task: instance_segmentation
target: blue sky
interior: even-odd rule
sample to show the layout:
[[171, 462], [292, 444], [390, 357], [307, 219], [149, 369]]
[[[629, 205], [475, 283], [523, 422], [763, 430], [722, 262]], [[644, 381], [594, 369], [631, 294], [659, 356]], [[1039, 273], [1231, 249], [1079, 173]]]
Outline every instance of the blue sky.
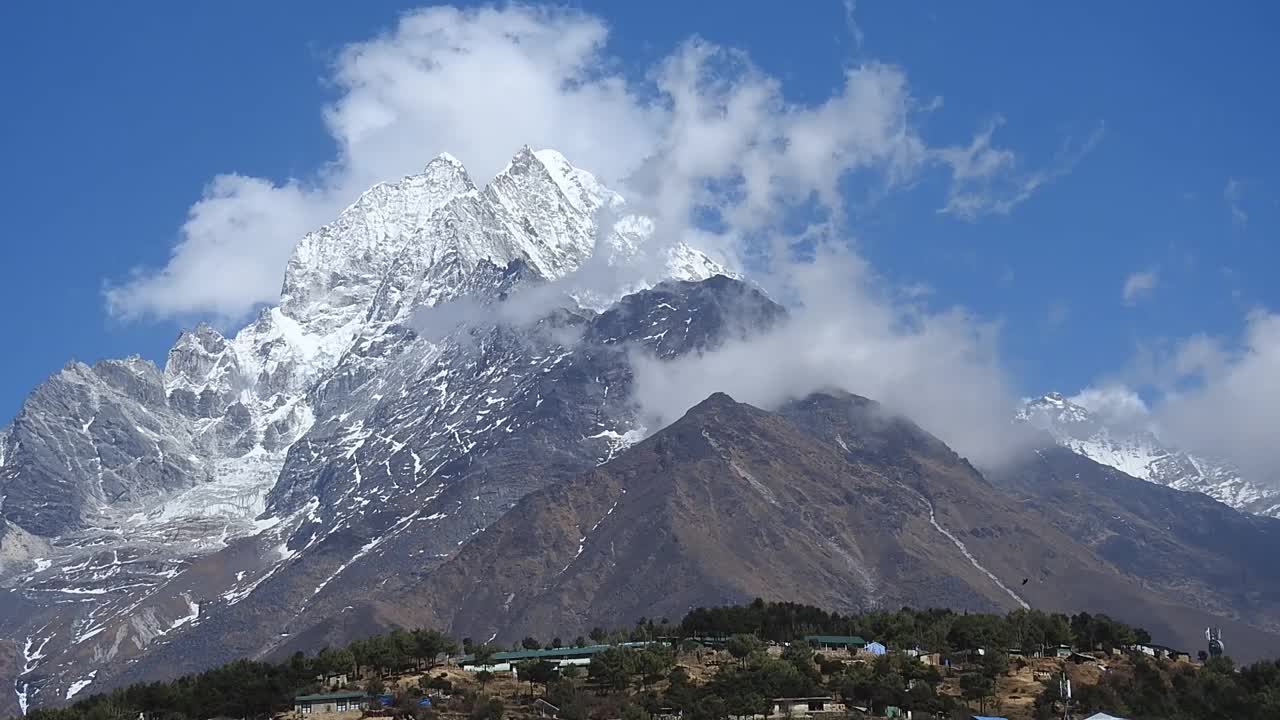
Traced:
[[[776, 79], [787, 102], [813, 106], [838, 91], [847, 68], [878, 62], [901, 69], [920, 104], [912, 124], [931, 146], [963, 148], [993, 125], [992, 144], [1017, 156], [1007, 181], [1044, 180], [1006, 213], [990, 211], [970, 220], [943, 211], [955, 173], [922, 172], [884, 194], [850, 186], [848, 231], [859, 252], [893, 287], [915, 289], [934, 310], [959, 305], [1000, 326], [999, 354], [1018, 392], [1073, 391], [1115, 377], [1138, 388], [1134, 366], [1142, 348], [1180, 348], [1201, 333], [1218, 339], [1222, 354], [1239, 354], [1250, 314], [1279, 312], [1277, 223], [1280, 219], [1280, 102], [1272, 88], [1280, 59], [1280, 12], [1271, 3], [1100, 3], [1034, 7], [1016, 3], [863, 2], [849, 15], [842, 3], [574, 3], [609, 26], [608, 69], [638, 83], [692, 35], [745, 52], [762, 72]], [[178, 6], [162, 3], [82, 4], [73, 13], [35, 3], [0, 6], [0, 25], [9, 31], [0, 53], [7, 69], [5, 112], [0, 115], [1, 194], [6, 233], [0, 300], [10, 351], [0, 355], [0, 423], [14, 415], [29, 390], [72, 357], [87, 361], [136, 353], [160, 361], [180, 328], [210, 314], [197, 310], [130, 316], [110, 313], [103, 291], [166, 264], [190, 209], [216, 174], [233, 172], [276, 181], [315, 178], [338, 154], [320, 109], [344, 93], [332, 74], [342, 48], [391, 29], [409, 5], [385, 2], [345, 4], [225, 2]], [[1275, 355], [1262, 355], [1263, 370], [1275, 367]], [[419, 165], [435, 152], [425, 140]]]

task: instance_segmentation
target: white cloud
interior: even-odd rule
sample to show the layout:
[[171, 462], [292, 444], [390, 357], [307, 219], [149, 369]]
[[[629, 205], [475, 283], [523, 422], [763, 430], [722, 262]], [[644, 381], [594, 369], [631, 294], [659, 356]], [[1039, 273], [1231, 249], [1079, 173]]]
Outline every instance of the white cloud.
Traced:
[[1125, 428], [1136, 429], [1146, 429], [1151, 423], [1150, 410], [1146, 403], [1136, 391], [1122, 384], [1116, 383], [1109, 383], [1103, 385], [1087, 388], [1071, 398], [1070, 401], [1087, 409], [1105, 423]]
[[872, 193], [909, 182], [938, 159], [957, 172], [950, 205], [960, 217], [1008, 211], [1055, 172], [1030, 173], [1002, 179], [1016, 164], [1009, 150], [991, 148], [989, 131], [966, 151], [931, 152], [911, 121], [914, 111], [937, 106], [913, 99], [903, 70], [871, 61], [847, 71], [843, 85], [824, 102], [802, 106], [785, 101], [779, 82], [755, 68], [745, 54], [694, 38], [645, 73], [624, 75], [606, 49], [609, 29], [601, 19], [581, 12], [513, 6], [470, 10], [438, 7], [407, 13], [390, 32], [343, 49], [330, 78], [340, 96], [322, 112], [336, 147], [336, 157], [309, 178], [280, 182], [231, 174], [217, 177], [191, 210], [168, 262], [161, 268], [141, 268], [105, 291], [110, 312], [121, 317], [164, 317], [213, 314], [229, 321], [277, 299], [285, 261], [300, 236], [331, 219], [370, 185], [417, 171], [426, 160], [445, 150], [460, 158], [481, 184], [498, 171], [519, 146], [552, 147], [647, 206], [662, 230], [684, 226], [690, 211], [701, 206], [725, 215], [739, 232], [769, 225], [784, 203], [816, 200], [835, 214], [840, 211], [840, 180], [850, 174], [868, 174]]
[[993, 147], [991, 142], [995, 129], [1004, 122], [1002, 118], [997, 118], [975, 136], [972, 142], [967, 147], [951, 147], [938, 150], [937, 154], [940, 159], [952, 167], [954, 179], [959, 182], [978, 181], [985, 181], [1012, 169], [1018, 160], [1012, 151]]
[[[812, 104], [788, 102], [779, 81], [758, 69], [744, 53], [695, 38], [683, 43], [638, 81], [624, 78], [604, 51], [608, 29], [598, 18], [570, 11], [516, 7], [495, 10], [430, 9], [407, 14], [391, 32], [342, 51], [333, 72], [341, 97], [323, 112], [339, 153], [313, 181], [280, 183], [235, 176], [219, 178], [192, 211], [170, 262], [160, 270], [142, 272], [107, 292], [112, 311], [123, 316], [167, 316], [204, 312], [234, 318], [276, 298], [285, 261], [301, 234], [331, 218], [370, 184], [415, 171], [426, 158], [447, 150], [467, 164], [477, 181], [485, 182], [521, 144], [552, 147], [627, 195], [632, 208], [654, 218], [657, 236], [738, 256], [774, 294], [796, 308], [794, 321], [774, 334], [655, 371], [638, 359], [639, 399], [653, 416], [669, 419], [717, 389], [766, 406], [828, 385], [867, 395], [916, 420], [977, 460], [988, 461], [1008, 449], [1008, 418], [1014, 404], [995, 350], [996, 328], [958, 309], [930, 312], [911, 294], [887, 287], [848, 246], [844, 192], [855, 186], [871, 198], [910, 185], [929, 169], [944, 169], [953, 177], [953, 203], [970, 203], [961, 216], [1007, 211], [1062, 169], [1025, 173], [1011, 150], [992, 148], [990, 129], [965, 150], [932, 150], [918, 132], [915, 116], [939, 106], [913, 97], [903, 69], [872, 61], [850, 68], [831, 96]], [[804, 232], [787, 232], [788, 213], [798, 207], [816, 221]], [[437, 331], [476, 310], [460, 305], [430, 320]], [[983, 199], [961, 201], [956, 188]]]
[[1126, 278], [1122, 290], [1122, 298], [1125, 305], [1134, 305], [1141, 299], [1151, 293], [1159, 283], [1159, 273], [1155, 270], [1149, 270], [1132, 273]]
[[107, 289], [108, 310], [119, 316], [211, 314], [223, 319], [236, 319], [257, 303], [278, 297], [283, 267], [301, 234], [331, 218], [331, 209], [317, 200], [316, 192], [293, 182], [278, 186], [266, 180], [238, 175], [219, 175], [207, 187], [204, 196], [190, 210], [168, 264], [156, 272], [135, 271], [135, 276], [127, 283]]
[[1004, 121], [998, 117], [975, 135], [969, 146], [956, 146], [937, 149], [932, 154], [937, 161], [951, 168], [952, 179], [946, 203], [939, 211], [970, 222], [986, 215], [1006, 215], [1047, 184], [1071, 172], [1080, 159], [1093, 150], [1102, 139], [1106, 128], [1100, 124], [1080, 145], [1066, 144], [1048, 166], [1034, 170], [1024, 169], [1017, 155], [1010, 150], [994, 146], [992, 140], [995, 131]]
[[744, 54], [693, 39], [666, 60], [655, 74], [655, 83], [668, 113], [662, 139], [652, 155], [625, 186], [628, 195], [638, 200], [639, 209], [656, 218], [659, 235], [688, 231], [690, 212], [708, 209], [739, 233], [756, 232], [773, 224], [786, 209], [811, 198], [838, 215], [843, 205], [838, 182], [851, 173], [864, 172], [876, 177], [877, 187], [892, 187], [914, 176], [925, 163], [926, 147], [910, 121], [914, 103], [902, 70], [875, 62], [847, 70], [842, 87], [824, 102], [810, 107], [790, 104], [783, 99], [780, 83], [753, 66]]
[[347, 48], [338, 59], [335, 81], [346, 92], [324, 115], [359, 188], [387, 178], [389, 169], [411, 170], [438, 152], [447, 151], [460, 158], [480, 182], [499, 172], [519, 146], [555, 147], [606, 181], [617, 181], [633, 170], [656, 144], [664, 113], [640, 98], [603, 53], [609, 30], [599, 18], [577, 12], [516, 6], [503, 9], [460, 10], [444, 6], [406, 14], [392, 33]]
[[997, 464], [1017, 451], [1009, 423], [1016, 401], [996, 352], [997, 326], [980, 321], [959, 308], [934, 313], [896, 296], [864, 261], [838, 246], [825, 245], [812, 263], [786, 263], [766, 277], [771, 295], [795, 299], [791, 319], [773, 331], [747, 340], [733, 341], [715, 351], [667, 362], [635, 357], [635, 396], [650, 427], [659, 427], [678, 417], [690, 406], [718, 390], [758, 407], [771, 408], [821, 389], [840, 388], [878, 400], [891, 411], [908, 416], [978, 464]]
[[[1275, 442], [1280, 424], [1280, 313], [1258, 310], [1249, 314], [1243, 334], [1237, 340], [1195, 334], [1162, 349], [1144, 348], [1125, 382], [1109, 381], [1083, 391], [1071, 400], [1097, 413], [1102, 419], [1128, 427], [1152, 430], [1176, 447], [1212, 457], [1224, 458], [1238, 464], [1251, 480], [1280, 487], [1280, 443]], [[1136, 385], [1150, 389], [1155, 399], [1148, 405], [1133, 389]]]
[[1172, 390], [1155, 413], [1160, 429], [1169, 439], [1193, 449], [1233, 460], [1258, 481], [1280, 484], [1280, 444], [1276, 441], [1280, 426], [1280, 313], [1259, 310], [1249, 314], [1244, 335], [1236, 342], [1198, 337], [1180, 343], [1172, 359], [1173, 371], [1183, 389]]
[[657, 144], [666, 111], [640, 99], [602, 54], [608, 28], [598, 18], [575, 12], [518, 7], [464, 11], [443, 6], [406, 14], [392, 32], [346, 48], [335, 63], [333, 80], [342, 95], [323, 114], [339, 152], [312, 181], [277, 182], [228, 174], [214, 179], [202, 200], [193, 205], [168, 264], [160, 270], [139, 269], [130, 279], [106, 290], [110, 312], [123, 317], [211, 314], [228, 319], [243, 317], [256, 305], [277, 300], [287, 256], [303, 235], [334, 217], [370, 185], [418, 171], [427, 160], [445, 150], [460, 158], [481, 183], [497, 172], [521, 145], [556, 147], [609, 182], [628, 174]]
[[1242, 205], [1243, 183], [1235, 178], [1230, 178], [1224, 189], [1224, 199], [1230, 211], [1232, 221], [1235, 226], [1244, 229], [1248, 223], [1248, 215]]

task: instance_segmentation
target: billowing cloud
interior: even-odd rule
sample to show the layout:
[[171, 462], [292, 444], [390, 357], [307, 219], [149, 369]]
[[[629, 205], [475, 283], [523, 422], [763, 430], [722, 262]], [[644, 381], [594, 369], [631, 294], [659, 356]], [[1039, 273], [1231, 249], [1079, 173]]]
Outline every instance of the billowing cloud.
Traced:
[[813, 262], [785, 264], [766, 276], [770, 294], [794, 299], [790, 319], [764, 335], [731, 342], [714, 351], [666, 362], [636, 357], [635, 395], [649, 427], [661, 427], [715, 390], [725, 391], [738, 400], [769, 409], [821, 389], [840, 388], [876, 399], [892, 411], [910, 417], [980, 465], [995, 465], [1017, 452], [1009, 423], [1016, 400], [997, 354], [998, 327], [975, 318], [959, 307], [933, 313], [892, 291], [866, 263], [840, 246], [823, 246]]
[[1122, 298], [1125, 305], [1133, 305], [1153, 291], [1159, 282], [1159, 275], [1156, 269], [1132, 273], [1126, 278], [1122, 288]]
[[1099, 386], [1087, 388], [1071, 398], [1070, 401], [1087, 409], [1105, 423], [1117, 427], [1137, 430], [1148, 429], [1151, 423], [1151, 413], [1146, 403], [1136, 391], [1126, 385], [1118, 383], [1108, 383]]
[[[1252, 481], [1280, 485], [1280, 446], [1275, 442], [1280, 415], [1280, 313], [1257, 309], [1247, 317], [1244, 333], [1236, 340], [1197, 334], [1160, 348], [1144, 348], [1131, 372], [1084, 390], [1072, 400], [1098, 414], [1101, 419], [1124, 427], [1150, 430], [1175, 446], [1207, 456], [1229, 460], [1240, 466]], [[1153, 398], [1148, 404], [1133, 388], [1142, 386]]]
[[[793, 321], [777, 332], [654, 372], [639, 359], [638, 400], [653, 417], [669, 419], [717, 389], [766, 406], [828, 385], [867, 395], [916, 420], [977, 460], [998, 456], [1014, 400], [995, 352], [995, 328], [960, 309], [928, 310], [918, 296], [888, 288], [851, 248], [844, 204], [852, 192], [873, 201], [887, 192], [911, 186], [925, 172], [943, 172], [952, 183], [949, 211], [968, 220], [985, 213], [1006, 213], [1049, 180], [1067, 171], [1082, 149], [1045, 170], [1027, 170], [1012, 150], [993, 146], [994, 123], [965, 148], [931, 148], [919, 131], [918, 116], [938, 109], [940, 101], [915, 98], [902, 68], [872, 61], [849, 67], [831, 95], [804, 105], [787, 100], [781, 82], [753, 64], [747, 54], [694, 37], [644, 72], [623, 74], [606, 52], [608, 29], [600, 19], [580, 12], [513, 7], [472, 10], [435, 8], [408, 13], [392, 31], [341, 51], [332, 72], [340, 96], [322, 111], [338, 152], [313, 178], [282, 183], [237, 176], [218, 177], [191, 213], [166, 267], [141, 271], [106, 292], [112, 312], [124, 317], [214, 314], [231, 320], [277, 298], [285, 261], [300, 236], [335, 215], [370, 184], [416, 171], [426, 159], [446, 150], [463, 161], [480, 184], [499, 171], [519, 146], [553, 147], [627, 196], [630, 210], [652, 217], [656, 237], [685, 242], [737, 260], [764, 286], [795, 309]], [[422, 320], [424, 331], [442, 332], [484, 309], [459, 304]], [[797, 209], [808, 226], [794, 229]]]
[[1159, 426], [1168, 438], [1186, 447], [1232, 460], [1258, 481], [1280, 484], [1280, 446], [1277, 442], [1277, 433], [1280, 428], [1280, 313], [1259, 310], [1250, 314], [1242, 337], [1236, 342], [1199, 337], [1181, 343], [1172, 359], [1173, 371], [1181, 386], [1171, 391], [1154, 413]]
[[231, 174], [217, 177], [191, 210], [167, 265], [160, 269], [138, 269], [130, 279], [107, 288], [109, 311], [123, 317], [167, 317], [198, 314], [233, 320], [244, 316], [257, 305], [277, 301], [286, 261], [303, 234], [330, 220], [370, 185], [419, 171], [428, 159], [446, 150], [462, 160], [480, 183], [497, 173], [520, 146], [555, 147], [608, 182], [630, 173], [657, 146], [667, 111], [639, 98], [602, 53], [608, 30], [601, 20], [579, 12], [516, 7], [464, 11], [444, 6], [405, 14], [392, 32], [349, 47], [339, 54], [331, 77], [341, 96], [322, 112], [337, 149], [336, 157], [311, 179], [281, 183]]
[[[165, 267], [140, 268], [105, 291], [109, 310], [121, 318], [214, 315], [229, 322], [277, 299], [286, 258], [302, 235], [335, 216], [370, 185], [417, 171], [427, 159], [446, 151], [460, 158], [480, 184], [499, 171], [519, 146], [553, 147], [633, 199], [646, 201], [661, 231], [682, 226], [692, 209], [710, 206], [740, 229], [767, 224], [785, 202], [817, 200], [830, 211], [839, 212], [840, 179], [869, 170], [873, 191], [906, 183], [927, 167], [942, 167], [956, 175], [951, 207], [962, 217], [1009, 210], [1045, 181], [1045, 174], [1020, 170], [1011, 151], [991, 148], [989, 130], [968, 149], [933, 152], [917, 132], [912, 115], [936, 106], [913, 98], [901, 68], [872, 62], [848, 69], [842, 86], [822, 103], [799, 105], [785, 101], [780, 82], [758, 70], [745, 54], [694, 38], [645, 71], [624, 74], [606, 50], [609, 29], [600, 18], [577, 11], [513, 6], [466, 10], [440, 6], [405, 14], [390, 32], [343, 49], [331, 70], [338, 98], [321, 111], [335, 145], [335, 156], [311, 176], [282, 182], [230, 174], [216, 177], [192, 208]], [[1000, 195], [1008, 173], [1015, 174], [1013, 195]]]
[[755, 233], [774, 226], [788, 209], [811, 200], [838, 217], [843, 211], [840, 181], [854, 173], [867, 176], [874, 193], [900, 184], [918, 174], [926, 160], [926, 148], [911, 121], [915, 103], [901, 68], [871, 63], [848, 70], [840, 89], [818, 105], [800, 106], [785, 102], [779, 82], [756, 69], [744, 54], [692, 39], [664, 62], [655, 74], [655, 87], [668, 113], [661, 141], [641, 168], [629, 177], [623, 188], [641, 212], [655, 218], [659, 236], [702, 231], [689, 223], [693, 213], [711, 215], [728, 230], [720, 235]]
[[220, 175], [206, 189], [204, 197], [191, 208], [168, 264], [158, 271], [136, 270], [132, 280], [107, 289], [108, 309], [117, 316], [156, 315], [161, 316], [209, 314], [224, 319], [237, 319], [257, 304], [278, 297], [284, 266], [302, 233], [332, 218], [333, 210], [320, 200], [325, 191], [310, 190], [293, 181], [279, 186], [267, 180], [237, 175]]

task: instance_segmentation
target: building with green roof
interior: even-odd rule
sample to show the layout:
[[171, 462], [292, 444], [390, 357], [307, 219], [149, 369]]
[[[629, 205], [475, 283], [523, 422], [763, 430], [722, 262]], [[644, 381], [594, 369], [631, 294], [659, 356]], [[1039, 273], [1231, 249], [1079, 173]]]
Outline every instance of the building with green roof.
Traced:
[[865, 647], [867, 643], [861, 636], [839, 635], [809, 635], [804, 638], [809, 644], [825, 649], [836, 649], [859, 650]]
[[545, 648], [537, 650], [523, 650], [494, 653], [488, 665], [477, 665], [474, 654], [464, 656], [459, 663], [466, 671], [477, 671], [483, 669], [495, 672], [507, 672], [517, 663], [529, 660], [540, 660], [561, 665], [588, 665], [591, 657], [610, 648], [609, 644], [592, 646], [557, 648]]
[[476, 664], [474, 654], [463, 656], [459, 663], [466, 671], [475, 671], [483, 669], [495, 672], [507, 672], [517, 663], [529, 660], [539, 660], [556, 663], [562, 666], [571, 665], [588, 665], [592, 656], [614, 647], [641, 647], [651, 644], [648, 642], [630, 642], [617, 645], [599, 645], [557, 648], [545, 648], [537, 650], [523, 650], [494, 653], [488, 665], [480, 666]]

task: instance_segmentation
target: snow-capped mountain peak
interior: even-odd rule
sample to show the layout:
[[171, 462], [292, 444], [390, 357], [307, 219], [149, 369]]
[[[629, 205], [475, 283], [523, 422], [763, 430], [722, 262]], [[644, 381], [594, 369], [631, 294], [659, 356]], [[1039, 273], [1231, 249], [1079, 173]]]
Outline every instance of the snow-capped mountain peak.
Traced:
[[599, 182], [592, 173], [572, 166], [567, 159], [557, 151], [552, 149], [543, 149], [532, 153], [546, 169], [567, 199], [580, 211], [590, 214], [603, 207], [615, 207], [623, 203], [622, 197]]
[[462, 162], [452, 154], [446, 151], [439, 154], [434, 158], [425, 166], [426, 170], [423, 172], [430, 172], [433, 166], [441, 166], [445, 165], [454, 167], [460, 170], [465, 174], [465, 168]]
[[1049, 433], [1058, 444], [1134, 477], [1186, 491], [1202, 493], [1240, 510], [1280, 518], [1280, 492], [1244, 478], [1238, 468], [1224, 460], [1200, 456], [1184, 451], [1161, 440], [1151, 428], [1142, 426], [1125, 426], [1108, 422], [1084, 406], [1056, 391], [1027, 401], [1017, 413], [1016, 419]]
[[[119, 667], [262, 592], [292, 564], [311, 562], [330, 578], [310, 590], [298, 612], [324, 600], [329, 580], [354, 573], [384, 544], [427, 531], [439, 553], [453, 547], [546, 477], [515, 478], [500, 467], [539, 450], [544, 426], [562, 434], [567, 468], [578, 468], [617, 450], [605, 439], [636, 434], [626, 401], [628, 377], [623, 349], [602, 341], [583, 348], [566, 342], [580, 332], [615, 332], [620, 321], [571, 304], [603, 310], [623, 296], [672, 280], [701, 281], [730, 271], [697, 250], [678, 242], [653, 247], [653, 222], [626, 212], [624, 198], [556, 151], [522, 148], [484, 188], [477, 188], [460, 160], [443, 152], [417, 173], [372, 186], [328, 223], [301, 237], [284, 270], [280, 300], [233, 334], [202, 324], [179, 335], [161, 368], [139, 358], [69, 365], [34, 391], [11, 426], [0, 429], [0, 533], [9, 554], [0, 556], [0, 579], [22, 598], [16, 618], [0, 615], [0, 622], [43, 651], [9, 679], [22, 707], [106, 680], [106, 666]], [[415, 322], [426, 310], [463, 297], [481, 305], [500, 302], [519, 287], [591, 274], [596, 253], [606, 271], [602, 282], [564, 283], [564, 305], [547, 323], [566, 323], [563, 333], [478, 320], [459, 337], [422, 337]], [[667, 353], [707, 339], [690, 317], [626, 318], [627, 338]], [[646, 302], [675, 308], [697, 288], [676, 288], [651, 296]], [[374, 539], [348, 552], [348, 538], [366, 533]], [[215, 567], [188, 573], [204, 561]]]
[[295, 249], [286, 267], [280, 306], [287, 315], [300, 322], [318, 322], [328, 331], [340, 326], [366, 307], [376, 289], [376, 283], [409, 243], [420, 238], [434, 213], [451, 200], [476, 189], [462, 164], [451, 155], [440, 155], [427, 164], [422, 173], [372, 187], [340, 214], [336, 220], [305, 236]]

